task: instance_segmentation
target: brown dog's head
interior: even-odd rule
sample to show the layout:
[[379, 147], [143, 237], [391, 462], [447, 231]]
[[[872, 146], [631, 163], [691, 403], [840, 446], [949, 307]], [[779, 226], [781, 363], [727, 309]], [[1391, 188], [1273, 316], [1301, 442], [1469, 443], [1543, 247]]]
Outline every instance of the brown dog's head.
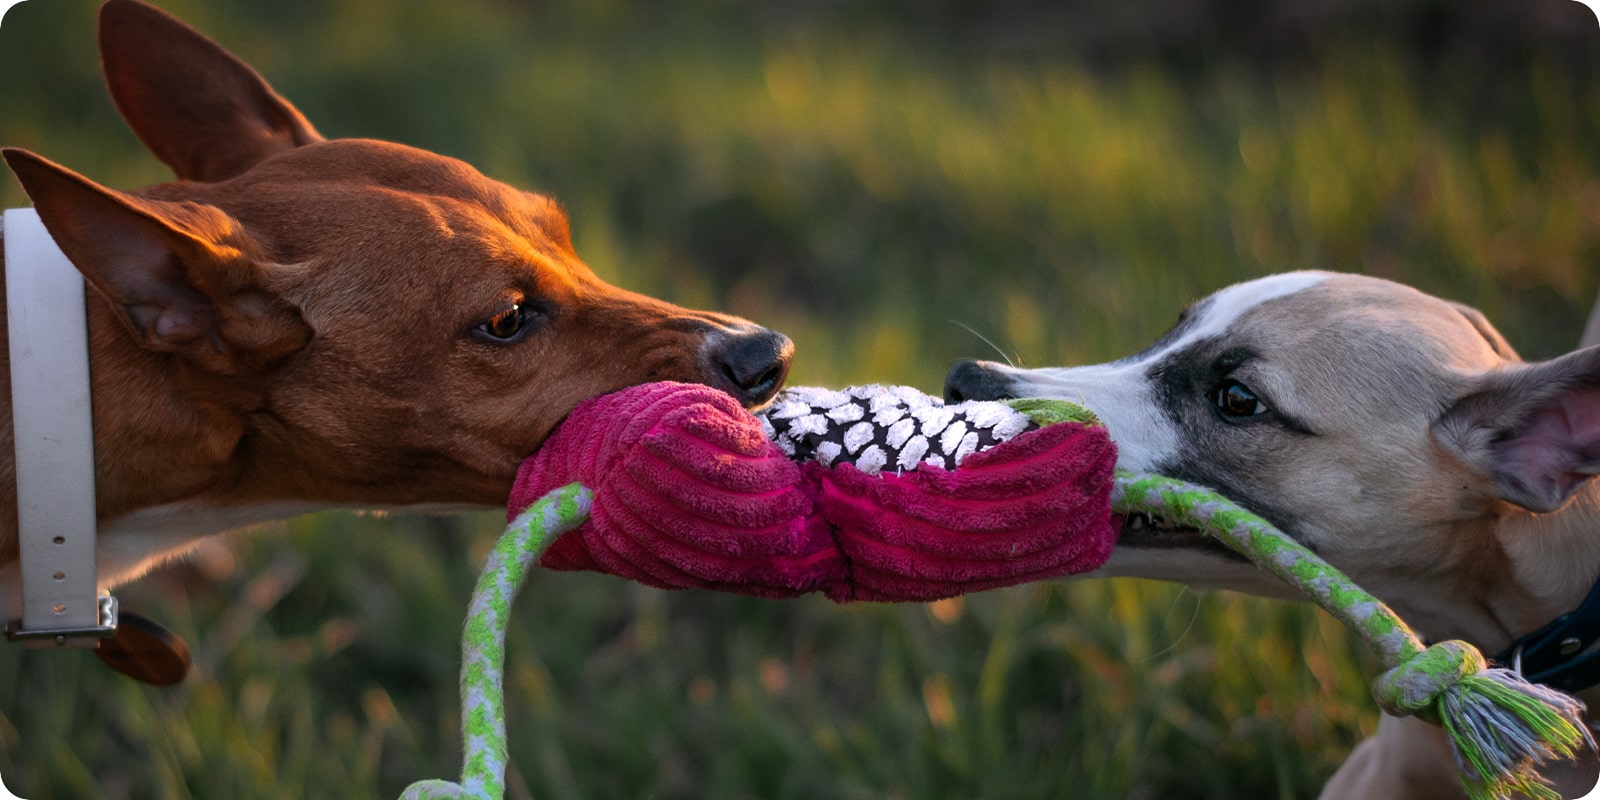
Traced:
[[97, 443], [106, 458], [138, 459], [188, 435], [188, 456], [165, 465], [203, 495], [220, 481], [235, 484], [234, 495], [366, 504], [501, 503], [518, 465], [578, 401], [647, 380], [709, 383], [753, 406], [769, 399], [786, 376], [792, 348], [786, 337], [735, 317], [686, 309], [617, 289], [598, 279], [574, 253], [564, 213], [553, 200], [493, 181], [460, 161], [405, 146], [371, 140], [326, 140], [252, 69], [182, 22], [134, 0], [109, 0], [101, 9], [100, 48], [112, 96], [132, 128], [180, 180], [131, 192], [114, 191], [24, 150], [4, 152], [55, 240], [91, 285]]

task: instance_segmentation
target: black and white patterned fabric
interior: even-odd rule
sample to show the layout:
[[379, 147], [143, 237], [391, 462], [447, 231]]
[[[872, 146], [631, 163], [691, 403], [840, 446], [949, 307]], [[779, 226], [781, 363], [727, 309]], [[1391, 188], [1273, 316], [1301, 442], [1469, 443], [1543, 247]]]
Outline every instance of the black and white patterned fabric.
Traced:
[[770, 407], [757, 414], [766, 433], [786, 455], [801, 460], [814, 460], [828, 466], [849, 463], [871, 475], [887, 469], [896, 472], [914, 470], [925, 463], [952, 470], [968, 456], [1014, 437], [1037, 426], [1025, 415], [1000, 402], [972, 401], [950, 405], [910, 387], [872, 384], [835, 390], [813, 387], [792, 387], [779, 393]]

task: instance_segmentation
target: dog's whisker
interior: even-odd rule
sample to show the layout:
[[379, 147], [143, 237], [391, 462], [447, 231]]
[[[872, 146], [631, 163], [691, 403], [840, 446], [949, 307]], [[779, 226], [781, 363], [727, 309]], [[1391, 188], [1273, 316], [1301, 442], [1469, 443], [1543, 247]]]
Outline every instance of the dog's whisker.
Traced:
[[958, 320], [952, 320], [947, 321], [964, 329], [978, 338], [994, 350], [1007, 365], [1013, 368], [1022, 368], [1022, 360], [1019, 353], [1009, 355], [993, 341], [988, 337], [984, 335], [971, 326]]
[[1192, 591], [1187, 587], [1183, 587], [1180, 592], [1175, 595], [1172, 602], [1167, 611], [1166, 618], [1170, 619], [1171, 615], [1176, 609], [1179, 601], [1186, 596], [1195, 598], [1191, 608], [1191, 617], [1185, 629], [1169, 643], [1167, 647], [1149, 656], [1148, 661], [1155, 661], [1163, 658], [1174, 651], [1193, 631], [1199, 617], [1199, 610], [1203, 600], [1203, 596]]

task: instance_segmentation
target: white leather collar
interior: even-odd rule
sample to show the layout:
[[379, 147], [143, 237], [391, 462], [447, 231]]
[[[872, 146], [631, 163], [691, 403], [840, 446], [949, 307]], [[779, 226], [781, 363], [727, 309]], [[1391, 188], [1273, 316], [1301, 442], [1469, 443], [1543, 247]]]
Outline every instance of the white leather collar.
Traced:
[[33, 209], [13, 209], [4, 211], [5, 270], [18, 508], [22, 618], [7, 625], [7, 637], [49, 645], [92, 647], [116, 629], [115, 600], [99, 591], [97, 577], [95, 479], [84, 280], [53, 240]]

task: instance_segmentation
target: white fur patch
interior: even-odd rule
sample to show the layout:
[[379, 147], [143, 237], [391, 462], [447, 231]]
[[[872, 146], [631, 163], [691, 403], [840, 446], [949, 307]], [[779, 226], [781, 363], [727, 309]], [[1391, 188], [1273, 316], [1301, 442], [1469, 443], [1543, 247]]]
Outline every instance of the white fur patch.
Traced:
[[1007, 371], [1014, 382], [1012, 392], [1021, 397], [1040, 397], [1064, 399], [1088, 407], [1100, 418], [1118, 447], [1118, 467], [1140, 471], [1151, 470], [1181, 447], [1181, 434], [1158, 405], [1154, 390], [1145, 373], [1144, 362], [1115, 365]]
[[1231, 286], [1214, 294], [1181, 336], [1161, 347], [1124, 362], [1081, 367], [1022, 370], [999, 365], [989, 367], [1012, 380], [1011, 393], [1020, 397], [1051, 397], [1076, 402], [1092, 410], [1104, 422], [1119, 450], [1118, 467], [1134, 470], [1150, 470], [1172, 457], [1182, 447], [1183, 435], [1159, 405], [1158, 397], [1147, 373], [1148, 365], [1172, 352], [1202, 340], [1225, 334], [1241, 317], [1264, 302], [1301, 292], [1330, 278], [1329, 272], [1295, 272], [1275, 275]]
[[1274, 275], [1234, 285], [1221, 290], [1210, 296], [1211, 302], [1204, 314], [1182, 337], [1158, 353], [1149, 354], [1153, 358], [1197, 341], [1224, 334], [1244, 314], [1267, 301], [1297, 293], [1323, 282], [1331, 276], [1328, 272], [1302, 271]]

